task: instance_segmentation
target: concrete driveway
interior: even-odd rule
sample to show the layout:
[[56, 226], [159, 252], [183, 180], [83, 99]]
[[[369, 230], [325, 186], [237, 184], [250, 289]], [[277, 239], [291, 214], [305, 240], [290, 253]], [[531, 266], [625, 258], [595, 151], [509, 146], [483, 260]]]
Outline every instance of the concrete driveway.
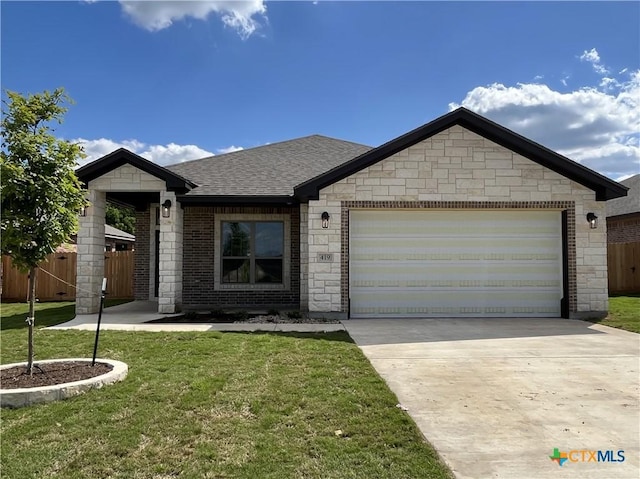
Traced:
[[[393, 391], [424, 434], [459, 478], [634, 478], [640, 478], [640, 418], [639, 395], [640, 335], [576, 320], [544, 319], [362, 319], [343, 322], [352, 337]], [[556, 448], [569, 456], [562, 466], [550, 459]], [[619, 459], [618, 450], [623, 450], [624, 462], [608, 462], [608, 458]], [[597, 462], [598, 455], [578, 451], [601, 451], [601, 462]]]

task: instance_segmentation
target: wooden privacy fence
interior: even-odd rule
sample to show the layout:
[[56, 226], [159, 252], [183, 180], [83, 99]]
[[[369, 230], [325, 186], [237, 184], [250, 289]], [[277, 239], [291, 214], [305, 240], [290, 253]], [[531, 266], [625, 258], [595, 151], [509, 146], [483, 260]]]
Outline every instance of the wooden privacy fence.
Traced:
[[632, 243], [612, 243], [608, 244], [608, 276], [609, 292], [614, 294], [619, 293], [640, 293], [640, 242], [634, 242]]
[[[76, 284], [77, 253], [51, 253], [41, 265], [37, 275], [36, 286], [36, 297], [41, 301], [70, 301], [75, 299], [75, 289], [72, 285]], [[134, 251], [119, 251], [117, 252], [105, 252], [105, 271], [104, 276], [108, 279], [107, 288], [107, 297], [115, 299], [133, 299]], [[10, 257], [2, 256], [2, 300], [26, 301], [28, 297], [28, 274], [22, 273], [13, 267]], [[77, 286], [83, 289], [83, 284]]]

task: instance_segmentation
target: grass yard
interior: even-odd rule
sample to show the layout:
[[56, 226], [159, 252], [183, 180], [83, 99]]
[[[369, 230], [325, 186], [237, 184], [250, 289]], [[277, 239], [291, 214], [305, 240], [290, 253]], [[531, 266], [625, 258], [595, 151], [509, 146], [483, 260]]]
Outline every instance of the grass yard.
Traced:
[[[46, 302], [35, 304], [35, 322], [36, 328], [50, 326], [62, 323], [73, 319], [75, 315], [75, 302]], [[15, 329], [26, 328], [25, 322], [28, 312], [28, 303], [0, 303], [0, 330]], [[108, 307], [129, 302], [131, 300], [109, 299], [105, 299], [105, 307]]]
[[[254, 478], [448, 478], [452, 477], [406, 413], [396, 407], [396, 399], [346, 333], [312, 334], [160, 333], [102, 331], [99, 356], [127, 362], [131, 371], [124, 382], [65, 401], [21, 409], [2, 411], [1, 477], [5, 478], [50, 477], [79, 478]], [[82, 331], [36, 331], [35, 342], [37, 358], [91, 356], [94, 333]], [[0, 339], [2, 363], [25, 360], [26, 332], [23, 326], [5, 328]], [[64, 314], [69, 305], [49, 306], [42, 303], [39, 324], [51, 324]], [[7, 319], [24, 321], [24, 313], [2, 306], [3, 328]]]
[[605, 319], [596, 321], [597, 323], [637, 333], [640, 333], [640, 296], [615, 296], [609, 298], [609, 314]]

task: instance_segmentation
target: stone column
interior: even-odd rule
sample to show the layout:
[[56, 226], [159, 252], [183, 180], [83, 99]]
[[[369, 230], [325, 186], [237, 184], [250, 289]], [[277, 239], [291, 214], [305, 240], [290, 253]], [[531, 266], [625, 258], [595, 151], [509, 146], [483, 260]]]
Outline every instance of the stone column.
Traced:
[[175, 193], [166, 191], [160, 193], [160, 207], [162, 212], [162, 204], [167, 200], [171, 201], [170, 215], [168, 219], [160, 215], [160, 234], [158, 312], [163, 313], [174, 313], [180, 311], [182, 300], [182, 276], [183, 254], [183, 211], [181, 205], [177, 202]]
[[86, 211], [86, 216], [79, 218], [80, 227], [77, 236], [77, 251], [76, 302], [76, 314], [88, 314], [97, 313], [99, 308], [101, 288], [104, 275], [105, 225], [106, 192], [89, 189], [87, 193], [87, 198], [91, 204]]
[[309, 248], [308, 233], [309, 229], [308, 220], [308, 204], [300, 204], [300, 309], [305, 312], [309, 310], [309, 297], [308, 295], [309, 287], [308, 283], [309, 279]]

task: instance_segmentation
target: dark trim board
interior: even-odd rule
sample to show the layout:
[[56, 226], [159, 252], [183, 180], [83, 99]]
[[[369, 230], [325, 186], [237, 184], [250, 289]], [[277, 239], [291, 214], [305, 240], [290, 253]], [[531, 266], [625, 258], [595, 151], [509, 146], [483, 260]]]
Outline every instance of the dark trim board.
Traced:
[[569, 289], [569, 235], [568, 231], [569, 217], [567, 210], [563, 210], [561, 216], [562, 240], [562, 268], [563, 296], [561, 302], [561, 318], [569, 318], [570, 312]]
[[318, 200], [319, 190], [389, 157], [455, 125], [459, 125], [562, 175], [596, 192], [596, 200], [602, 201], [625, 196], [628, 188], [598, 173], [479, 115], [464, 108], [460, 108], [441, 117], [339, 166], [301, 184], [295, 188], [294, 193], [301, 201]]

